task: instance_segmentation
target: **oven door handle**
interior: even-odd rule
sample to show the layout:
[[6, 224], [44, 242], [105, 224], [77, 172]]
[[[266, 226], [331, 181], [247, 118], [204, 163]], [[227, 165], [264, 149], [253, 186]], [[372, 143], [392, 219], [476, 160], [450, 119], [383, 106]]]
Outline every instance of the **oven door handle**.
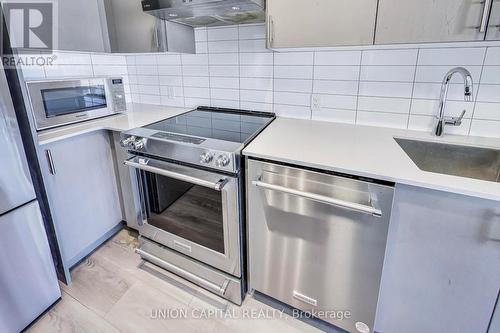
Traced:
[[125, 165], [141, 170], [184, 181], [189, 183], [213, 189], [217, 191], [222, 191], [224, 187], [228, 182], [229, 178], [219, 174], [193, 168], [177, 164], [140, 157], [136, 156], [129, 159], [124, 162]]

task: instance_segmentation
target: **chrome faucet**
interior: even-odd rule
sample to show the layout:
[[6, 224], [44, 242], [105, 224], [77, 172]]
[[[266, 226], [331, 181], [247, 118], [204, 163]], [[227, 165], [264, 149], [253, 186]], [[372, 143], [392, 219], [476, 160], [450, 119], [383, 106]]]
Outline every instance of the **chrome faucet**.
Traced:
[[449, 83], [455, 73], [461, 74], [464, 80], [464, 101], [473, 101], [473, 82], [471, 74], [468, 70], [462, 67], [457, 67], [450, 70], [445, 76], [442, 83], [440, 95], [439, 110], [437, 117], [437, 124], [434, 133], [437, 136], [441, 136], [445, 125], [460, 126], [466, 112], [464, 109], [459, 117], [444, 117], [447, 95], [448, 93]]

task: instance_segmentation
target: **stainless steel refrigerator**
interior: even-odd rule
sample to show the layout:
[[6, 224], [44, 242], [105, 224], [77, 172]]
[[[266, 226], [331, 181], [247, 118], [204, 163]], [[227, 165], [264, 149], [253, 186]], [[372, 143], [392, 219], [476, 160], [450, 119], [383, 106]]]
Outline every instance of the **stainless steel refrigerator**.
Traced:
[[61, 297], [53, 259], [39, 205], [36, 195], [22, 140], [11, 93], [13, 86], [8, 84], [4, 67], [0, 64], [0, 332], [18, 332], [24, 329]]

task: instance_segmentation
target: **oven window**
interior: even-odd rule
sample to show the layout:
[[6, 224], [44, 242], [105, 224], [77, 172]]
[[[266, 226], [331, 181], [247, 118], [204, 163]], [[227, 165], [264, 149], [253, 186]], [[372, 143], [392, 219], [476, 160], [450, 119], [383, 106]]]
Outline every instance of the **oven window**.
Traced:
[[93, 86], [84, 86], [47, 89], [41, 90], [42, 98], [44, 104], [46, 116], [48, 118], [79, 112], [93, 109], [106, 107], [106, 101], [104, 85], [97, 85]]
[[148, 224], [220, 253], [224, 253], [224, 241], [223, 218], [222, 196], [221, 192], [208, 188], [152, 173], [142, 171], [143, 179], [147, 188], [146, 202], [148, 214]]

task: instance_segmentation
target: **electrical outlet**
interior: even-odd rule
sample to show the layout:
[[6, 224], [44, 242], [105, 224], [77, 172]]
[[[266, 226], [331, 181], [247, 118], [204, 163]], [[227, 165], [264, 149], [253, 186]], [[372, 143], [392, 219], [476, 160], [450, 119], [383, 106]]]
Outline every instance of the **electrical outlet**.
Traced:
[[174, 99], [175, 97], [175, 91], [174, 87], [168, 86], [167, 89], [167, 98], [170, 99]]
[[314, 111], [319, 111], [321, 108], [321, 95], [313, 94], [311, 100], [311, 109]]

